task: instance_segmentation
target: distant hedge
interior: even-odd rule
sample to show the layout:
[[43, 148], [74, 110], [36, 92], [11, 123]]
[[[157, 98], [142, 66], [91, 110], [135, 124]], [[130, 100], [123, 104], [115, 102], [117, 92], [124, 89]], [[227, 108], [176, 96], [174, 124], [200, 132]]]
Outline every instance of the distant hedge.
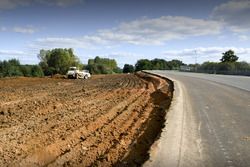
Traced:
[[136, 62], [135, 67], [135, 71], [148, 70], [178, 70], [181, 68], [179, 67], [185, 64], [182, 61], [174, 59], [170, 61], [165, 61], [167, 60], [161, 59], [156, 58], [152, 60], [145, 59], [141, 59]]
[[10, 77], [17, 76], [34, 77], [40, 77], [44, 76], [44, 74], [42, 68], [38, 65], [21, 65], [19, 61], [20, 60], [14, 59], [10, 59], [12, 60], [8, 60], [0, 61], [0, 77]]
[[220, 74], [240, 75], [246, 75], [250, 76], [250, 64], [244, 61], [240, 62], [206, 62], [202, 63], [204, 64], [198, 65], [197, 66], [197, 72], [207, 73]]
[[98, 56], [97, 55], [94, 59], [90, 59], [88, 60], [88, 64], [89, 65], [85, 66], [85, 69], [89, 70], [91, 74], [109, 74], [118, 73], [122, 73], [122, 71], [117, 65], [117, 64], [116, 60], [112, 59], [104, 58], [102, 58]]

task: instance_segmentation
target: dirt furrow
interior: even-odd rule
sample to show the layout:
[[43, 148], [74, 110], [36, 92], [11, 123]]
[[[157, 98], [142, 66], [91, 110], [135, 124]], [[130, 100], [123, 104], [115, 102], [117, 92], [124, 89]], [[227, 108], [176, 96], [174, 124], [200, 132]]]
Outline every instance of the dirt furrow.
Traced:
[[[132, 166], [142, 164], [145, 160], [147, 156], [147, 150], [160, 132], [161, 127], [163, 120], [166, 107], [159, 103], [165, 101], [169, 104], [171, 100], [171, 90], [168, 81], [141, 73], [136, 75], [131, 74], [117, 75], [105, 75], [95, 76], [88, 80], [72, 80], [48, 78], [24, 78], [6, 79], [0, 80], [0, 91], [1, 95], [0, 110], [0, 166], [122, 166], [128, 164]], [[147, 132], [153, 127], [154, 134]], [[145, 141], [145, 147], [139, 145]], [[164, 92], [159, 89], [165, 88]]]
[[[65, 157], [60, 157], [56, 164], [53, 165], [55, 166], [62, 165], [66, 162], [61, 160], [64, 159], [68, 163], [72, 163], [71, 165], [77, 166], [79, 162], [84, 166], [91, 166], [91, 165], [98, 157], [100, 155], [104, 152], [111, 146], [112, 146], [111, 143], [116, 142], [117, 138], [121, 133], [126, 133], [124, 132], [128, 129], [124, 129], [124, 126], [126, 121], [131, 119], [132, 120], [135, 118], [131, 117], [131, 112], [133, 112], [134, 107], [138, 106], [140, 104], [141, 106], [143, 102], [147, 102], [147, 99], [144, 98], [145, 93], [141, 95], [136, 99], [130, 105], [126, 105], [120, 110], [114, 110], [114, 112], [118, 112], [118, 113], [115, 117], [98, 129], [98, 131], [94, 133], [84, 141], [80, 143], [79, 144], [71, 150], [73, 151], [66, 154]], [[75, 156], [77, 151], [78, 154], [82, 154], [83, 149], [81, 148], [85, 147], [89, 149], [84, 156], [79, 159], [79, 156]], [[72, 161], [68, 162], [69, 158]], [[96, 158], [93, 156], [96, 155]]]
[[[75, 129], [81, 126], [85, 126], [87, 125], [89, 121], [93, 121], [94, 119], [88, 120], [91, 118], [98, 118], [101, 114], [105, 114], [109, 109], [109, 108], [113, 107], [114, 103], [119, 103], [117, 102], [119, 101], [115, 102], [112, 100], [111, 102], [107, 101], [99, 101], [102, 102], [97, 104], [99, 105], [88, 104], [94, 106], [94, 108], [83, 108], [84, 111], [79, 112], [75, 112], [74, 113], [75, 109], [73, 109], [73, 112], [64, 112], [65, 114], [60, 117], [54, 119], [51, 115], [49, 118], [50, 120], [41, 119], [35, 121], [40, 124], [38, 125], [40, 126], [34, 125], [32, 126], [34, 127], [19, 127], [19, 131], [20, 130], [24, 132], [26, 128], [32, 130], [28, 133], [33, 134], [26, 138], [22, 139], [21, 137], [25, 135], [25, 133], [24, 134], [20, 136], [21, 135], [14, 137], [19, 141], [17, 142], [25, 144], [27, 141], [29, 141], [30, 149], [27, 145], [26, 148], [26, 152], [29, 152], [31, 148], [35, 148], [37, 149], [51, 143], [55, 140], [59, 138], [62, 139], [70, 133]], [[120, 90], [116, 90], [120, 93], [119, 94], [113, 93], [108, 96], [103, 96], [103, 98], [108, 99], [113, 99], [112, 96], [117, 98], [114, 98], [121, 101], [125, 98], [119, 99], [119, 95], [121, 97], [125, 97], [126, 92], [123, 91], [121, 95]], [[89, 110], [93, 111], [89, 114], [87, 118], [85, 116]], [[49, 124], [46, 122], [51, 122], [51, 120], [55, 120], [53, 124]], [[129, 92], [128, 96], [135, 93], [133, 93], [133, 92]], [[39, 129], [43, 129], [45, 131], [40, 131]], [[20, 150], [16, 150], [20, 152], [22, 151]], [[83, 107], [87, 107], [86, 105]], [[25, 155], [24, 153], [21, 155]], [[9, 132], [12, 133], [13, 131]], [[103, 111], [105, 112], [100, 112]]]
[[[86, 137], [93, 133], [98, 129], [105, 125], [107, 121], [108, 122], [118, 115], [117, 111], [119, 111], [119, 108], [123, 108], [130, 104], [133, 100], [137, 98], [138, 94], [133, 94], [135, 95], [130, 96], [127, 100], [122, 102], [119, 105], [115, 106], [111, 109], [105, 114], [94, 120], [88, 125], [86, 127], [84, 126], [75, 131], [69, 136], [63, 140], [61, 140], [55, 141], [55, 144], [52, 144], [46, 147], [44, 148], [46, 149], [39, 150], [31, 155], [31, 157], [29, 156], [23, 161], [22, 165], [25, 166], [30, 163], [36, 165], [37, 163], [40, 167], [40, 165], [45, 164], [44, 165], [55, 159], [62, 154], [67, 150], [68, 150], [69, 144], [70, 142], [70, 147], [74, 146], [75, 145], [80, 142], [82, 136]], [[42, 155], [47, 155], [44, 157], [40, 155]], [[39, 157], [42, 159], [37, 159], [37, 157]], [[49, 156], [49, 160], [48, 158], [47, 156]], [[31, 162], [34, 161], [35, 159], [35, 162]], [[53, 154], [52, 151], [50, 151], [53, 150]]]

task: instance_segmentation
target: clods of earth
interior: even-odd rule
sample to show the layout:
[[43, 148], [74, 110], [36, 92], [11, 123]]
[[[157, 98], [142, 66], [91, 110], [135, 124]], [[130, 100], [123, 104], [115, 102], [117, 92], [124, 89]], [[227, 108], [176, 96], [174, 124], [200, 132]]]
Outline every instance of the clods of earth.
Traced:
[[86, 80], [69, 80], [61, 78], [10, 78], [0, 79], [0, 166], [112, 166], [141, 166], [148, 158], [148, 151], [150, 147], [160, 134], [163, 125], [167, 109], [170, 104], [172, 96], [172, 85], [167, 80], [143, 73], [136, 74], [102, 75], [94, 76], [90, 79]]

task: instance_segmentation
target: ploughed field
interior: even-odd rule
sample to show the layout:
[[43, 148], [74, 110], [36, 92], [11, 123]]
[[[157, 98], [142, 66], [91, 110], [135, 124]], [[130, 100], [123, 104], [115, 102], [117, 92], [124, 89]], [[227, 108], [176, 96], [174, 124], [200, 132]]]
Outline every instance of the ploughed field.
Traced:
[[170, 105], [172, 94], [172, 85], [165, 80], [139, 72], [137, 75], [130, 74], [93, 76], [90, 80], [71, 80], [56, 78], [18, 78], [0, 79], [0, 166], [112, 166], [140, 166], [148, 157], [148, 150], [159, 134], [164, 123], [164, 119], [166, 112], [166, 108]]

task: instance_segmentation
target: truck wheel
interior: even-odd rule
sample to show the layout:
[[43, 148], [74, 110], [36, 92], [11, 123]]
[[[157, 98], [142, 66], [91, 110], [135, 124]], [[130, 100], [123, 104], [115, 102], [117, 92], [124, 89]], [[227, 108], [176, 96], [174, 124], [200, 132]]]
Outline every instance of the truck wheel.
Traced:
[[77, 73], [75, 79], [78, 79], [79, 77]]
[[88, 79], [88, 76], [86, 75], [85, 74], [84, 79]]

